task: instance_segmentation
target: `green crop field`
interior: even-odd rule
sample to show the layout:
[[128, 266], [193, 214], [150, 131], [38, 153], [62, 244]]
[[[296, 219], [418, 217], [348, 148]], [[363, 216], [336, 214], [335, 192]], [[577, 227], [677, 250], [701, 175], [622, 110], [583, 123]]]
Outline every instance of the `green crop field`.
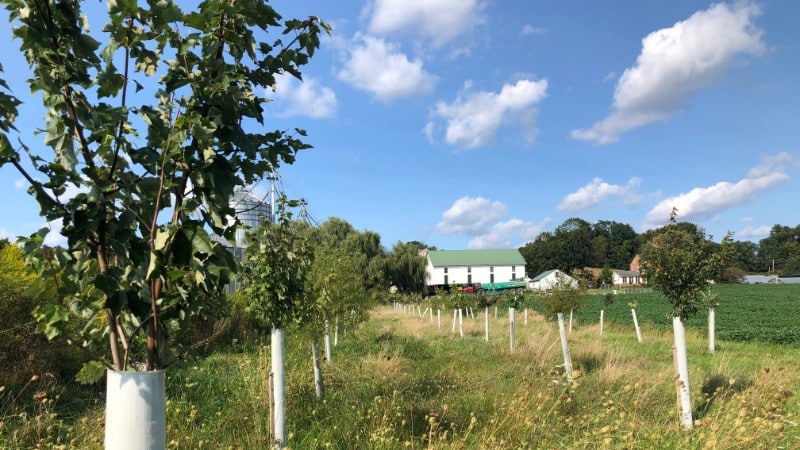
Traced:
[[[716, 310], [716, 334], [718, 339], [732, 341], [745, 341], [756, 340], [765, 342], [791, 344], [800, 344], [800, 284], [774, 285], [761, 284], [757, 285], [717, 285], [712, 288], [719, 295], [720, 305]], [[617, 324], [632, 324], [632, 319], [629, 302], [638, 301], [637, 314], [640, 324], [647, 324], [656, 329], [671, 329], [670, 304], [659, 292], [634, 294], [619, 294], [614, 296], [614, 302], [608, 306], [604, 306], [602, 294], [591, 295], [587, 300], [587, 306], [575, 312], [575, 318], [579, 324], [586, 325], [599, 322], [600, 309], [605, 309], [605, 321]], [[687, 326], [702, 333], [707, 333], [707, 310], [701, 307], [696, 316], [687, 320]]]

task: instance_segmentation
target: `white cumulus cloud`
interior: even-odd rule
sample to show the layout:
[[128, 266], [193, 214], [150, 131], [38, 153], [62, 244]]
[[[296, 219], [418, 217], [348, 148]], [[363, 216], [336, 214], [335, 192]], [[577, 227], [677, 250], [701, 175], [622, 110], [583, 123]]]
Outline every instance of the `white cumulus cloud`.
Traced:
[[466, 196], [459, 199], [446, 211], [442, 214], [442, 220], [437, 225], [437, 232], [444, 234], [466, 234], [473, 235], [482, 233], [486, 231], [489, 224], [507, 215], [507, 208], [502, 202], [496, 201], [492, 201], [483, 197], [472, 197]]
[[335, 117], [337, 110], [337, 98], [333, 90], [320, 84], [316, 79], [309, 77], [304, 77], [303, 83], [288, 74], [276, 77], [275, 91], [270, 93], [273, 99], [278, 100], [283, 108], [279, 114], [283, 116], [305, 116], [313, 118], [328, 118]]
[[673, 207], [677, 208], [678, 215], [682, 220], [697, 221], [711, 217], [722, 211], [753, 201], [757, 193], [789, 179], [783, 168], [792, 157], [787, 153], [782, 153], [769, 158], [761, 165], [751, 169], [747, 177], [735, 183], [723, 181], [707, 187], [698, 187], [684, 193], [663, 200], [648, 212], [644, 219], [644, 228], [651, 228], [665, 225], [668, 221], [670, 213]]
[[367, 4], [364, 14], [370, 17], [368, 29], [371, 33], [385, 35], [393, 33], [414, 34], [424, 38], [434, 46], [440, 46], [453, 40], [472, 29], [475, 25], [484, 21], [480, 13], [485, 3], [475, 0], [373, 0]]
[[468, 241], [468, 248], [475, 249], [507, 248], [518, 247], [526, 242], [533, 241], [537, 235], [541, 233], [545, 226], [551, 221], [548, 218], [539, 223], [530, 222], [519, 219], [513, 219], [495, 224], [487, 233], [476, 236]]
[[638, 189], [641, 183], [640, 179], [636, 177], [631, 178], [626, 185], [616, 185], [607, 183], [597, 176], [590, 182], [573, 193], [567, 194], [557, 207], [558, 211], [566, 211], [575, 212], [585, 210], [598, 204], [605, 199], [614, 196], [621, 197], [624, 203], [628, 205], [635, 205], [642, 199], [638, 193]]
[[425, 71], [423, 67], [423, 62], [419, 59], [410, 60], [408, 56], [400, 51], [398, 46], [377, 37], [360, 34], [356, 34], [343, 62], [343, 68], [337, 73], [340, 79], [356, 88], [373, 94], [375, 98], [387, 102], [399, 98], [427, 94], [432, 91], [436, 80], [435, 76]]
[[618, 81], [615, 92], [612, 113], [606, 118], [587, 129], [572, 130], [571, 135], [574, 139], [590, 141], [599, 144], [608, 144], [618, 140], [619, 135], [634, 128], [665, 119], [680, 111], [691, 97], [700, 91], [713, 85], [736, 58], [742, 55], [756, 55], [762, 53], [766, 47], [762, 41], [763, 31], [755, 26], [753, 20], [762, 13], [756, 5], [745, 1], [740, 1], [733, 4], [718, 3], [670, 27], [653, 32], [643, 39], [641, 52], [634, 66], [626, 69]]
[[[513, 84], [505, 84], [499, 92], [472, 92], [468, 88], [451, 103], [437, 102], [431, 113], [433, 119], [443, 119], [446, 123], [445, 140], [448, 144], [468, 149], [472, 149], [487, 145], [493, 142], [497, 131], [501, 125], [515, 120], [519, 121], [523, 129], [521, 134], [530, 143], [535, 137], [535, 119], [539, 104], [546, 95], [548, 80], [534, 80], [522, 79]], [[426, 127], [428, 137], [435, 124], [433, 120]]]

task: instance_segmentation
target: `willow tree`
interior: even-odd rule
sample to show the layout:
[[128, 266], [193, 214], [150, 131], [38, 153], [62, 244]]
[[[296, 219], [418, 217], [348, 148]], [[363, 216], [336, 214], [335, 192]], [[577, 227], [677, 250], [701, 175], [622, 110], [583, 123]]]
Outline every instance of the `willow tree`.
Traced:
[[[641, 255], [643, 271], [649, 283], [662, 292], [672, 305], [675, 362], [680, 403], [680, 420], [683, 427], [689, 429], [693, 427], [690, 387], [685, 332], [685, 319], [696, 314], [702, 301], [701, 294], [706, 291], [713, 274], [718, 273], [719, 267], [723, 262], [723, 253], [712, 251], [712, 245], [702, 232], [700, 235], [690, 233], [683, 227], [679, 227], [675, 219], [675, 209], [670, 219], [670, 224], [657, 232], [650, 241], [643, 246]], [[730, 236], [726, 236], [723, 245], [730, 240]]]

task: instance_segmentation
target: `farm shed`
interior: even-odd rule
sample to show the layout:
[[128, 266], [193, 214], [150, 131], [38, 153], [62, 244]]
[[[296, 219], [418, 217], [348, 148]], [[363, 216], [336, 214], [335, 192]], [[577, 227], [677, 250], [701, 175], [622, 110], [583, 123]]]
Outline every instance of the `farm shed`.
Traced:
[[641, 285], [643, 284], [640, 272], [636, 271], [628, 270], [612, 269], [612, 284], [616, 286], [624, 286]]
[[554, 288], [568, 287], [577, 288], [579, 282], [575, 279], [557, 269], [547, 271], [543, 272], [532, 279], [528, 282], [528, 286], [530, 289], [542, 291], [552, 290]]
[[426, 285], [448, 285], [453, 284], [498, 283], [525, 279], [525, 261], [517, 249], [486, 249], [484, 250], [455, 250], [431, 251], [427, 252], [426, 277]]

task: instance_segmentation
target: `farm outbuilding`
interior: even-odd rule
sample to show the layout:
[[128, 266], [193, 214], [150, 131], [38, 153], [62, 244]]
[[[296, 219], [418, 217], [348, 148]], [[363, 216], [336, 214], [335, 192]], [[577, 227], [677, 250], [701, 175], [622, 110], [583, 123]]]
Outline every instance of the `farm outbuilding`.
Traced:
[[482, 250], [453, 250], [431, 251], [427, 252], [426, 277], [426, 284], [430, 286], [448, 286], [452, 284], [465, 285], [471, 285], [477, 283], [499, 283], [525, 279], [525, 261], [517, 249], [484, 249]]
[[533, 290], [544, 291], [548, 291], [557, 288], [564, 288], [568, 287], [573, 288], [578, 288], [578, 281], [565, 273], [557, 269], [554, 269], [543, 272], [530, 280], [528, 283], [528, 288]]
[[637, 271], [628, 270], [612, 269], [612, 284], [616, 286], [639, 286], [643, 284], [641, 273]]

